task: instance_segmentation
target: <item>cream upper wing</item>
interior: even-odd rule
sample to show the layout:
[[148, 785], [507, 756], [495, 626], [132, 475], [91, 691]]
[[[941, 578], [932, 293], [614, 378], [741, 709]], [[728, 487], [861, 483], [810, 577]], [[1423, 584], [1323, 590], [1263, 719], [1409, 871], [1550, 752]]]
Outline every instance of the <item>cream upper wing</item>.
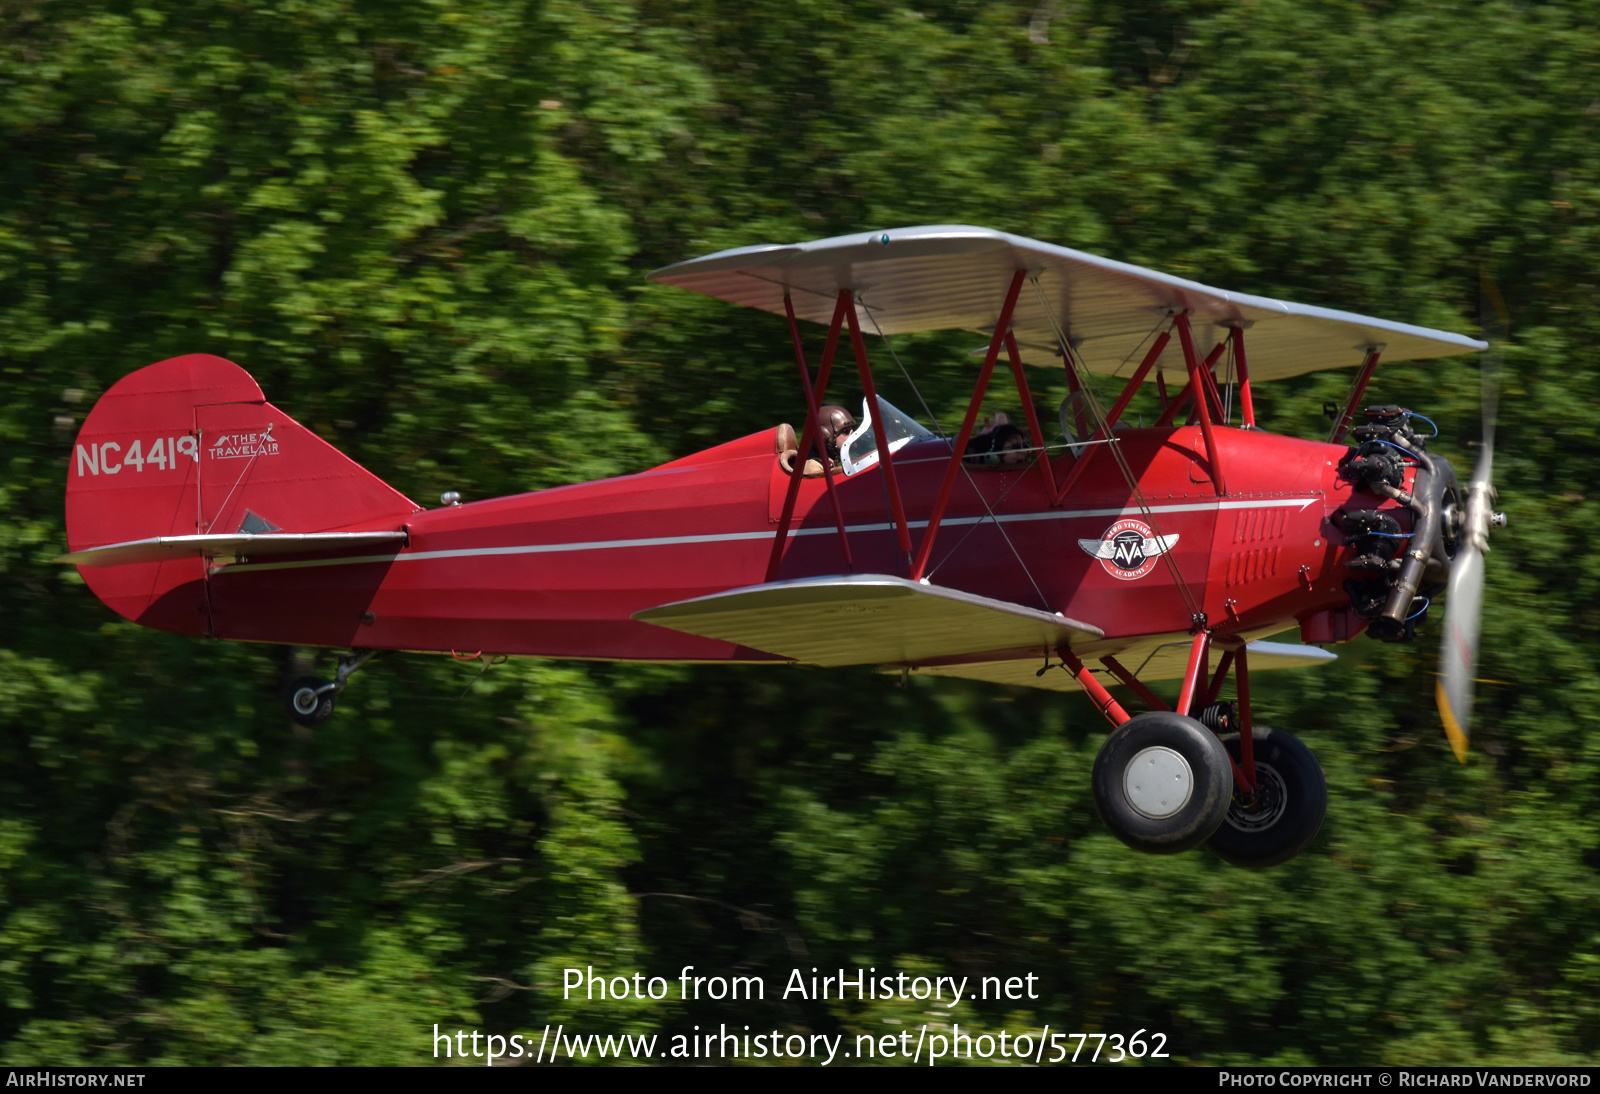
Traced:
[[1114, 376], [1162, 317], [1178, 310], [1188, 312], [1197, 343], [1214, 345], [1240, 324], [1248, 328], [1250, 374], [1256, 382], [1360, 364], [1368, 347], [1381, 347], [1384, 361], [1436, 358], [1481, 351], [1487, 343], [1450, 332], [1216, 288], [1146, 268], [991, 229], [968, 225], [923, 225], [788, 244], [745, 247], [688, 260], [653, 272], [649, 279], [783, 316], [787, 295], [801, 319], [827, 324], [841, 290], [853, 294], [861, 323], [889, 334], [954, 328], [986, 333], [993, 329], [1014, 272], [1026, 269], [1032, 282], [1016, 303], [1012, 327], [1028, 363], [1057, 368], [1057, 324], [1071, 330], [1074, 348], [1091, 371]]

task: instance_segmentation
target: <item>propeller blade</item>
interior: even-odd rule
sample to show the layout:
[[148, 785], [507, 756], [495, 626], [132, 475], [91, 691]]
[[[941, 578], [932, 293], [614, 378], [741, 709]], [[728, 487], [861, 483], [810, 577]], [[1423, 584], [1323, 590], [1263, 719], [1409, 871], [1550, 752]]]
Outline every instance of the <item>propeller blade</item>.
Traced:
[[1504, 518], [1491, 510], [1495, 492], [1491, 482], [1498, 401], [1500, 344], [1505, 340], [1510, 317], [1494, 280], [1485, 271], [1480, 273], [1482, 322], [1492, 347], [1481, 356], [1480, 389], [1483, 434], [1479, 457], [1465, 497], [1457, 551], [1451, 564], [1441, 645], [1436, 699], [1448, 740], [1459, 761], [1465, 763], [1470, 739], [1475, 677], [1479, 653], [1485, 575], [1484, 556], [1491, 527], [1504, 524]]
[[1452, 563], [1448, 586], [1448, 598], [1442, 632], [1436, 698], [1447, 737], [1459, 761], [1465, 763], [1470, 736], [1475, 674], [1478, 657], [1484, 577], [1483, 553], [1472, 542], [1462, 542]]

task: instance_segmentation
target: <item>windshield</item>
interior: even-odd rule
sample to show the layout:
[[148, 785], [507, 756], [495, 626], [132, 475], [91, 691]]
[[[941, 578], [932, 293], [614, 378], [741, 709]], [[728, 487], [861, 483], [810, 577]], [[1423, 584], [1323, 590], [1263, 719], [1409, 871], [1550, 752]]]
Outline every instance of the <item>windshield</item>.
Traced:
[[[864, 398], [861, 425], [840, 445], [841, 463], [847, 477], [878, 462], [877, 444], [872, 415], [868, 400]], [[915, 439], [930, 438], [934, 435], [908, 415], [880, 397], [878, 401], [885, 419], [885, 431], [891, 455]]]

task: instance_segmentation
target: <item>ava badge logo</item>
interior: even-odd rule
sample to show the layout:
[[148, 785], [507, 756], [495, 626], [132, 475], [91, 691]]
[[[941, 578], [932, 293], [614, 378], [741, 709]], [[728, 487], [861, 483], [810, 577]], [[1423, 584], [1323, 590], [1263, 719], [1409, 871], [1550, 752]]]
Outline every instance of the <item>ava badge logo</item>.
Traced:
[[1180, 537], [1176, 534], [1157, 537], [1148, 525], [1138, 519], [1124, 519], [1116, 522], [1098, 539], [1079, 539], [1079, 545], [1084, 551], [1100, 561], [1106, 572], [1121, 580], [1138, 580], [1153, 570], [1160, 555], [1172, 549]]

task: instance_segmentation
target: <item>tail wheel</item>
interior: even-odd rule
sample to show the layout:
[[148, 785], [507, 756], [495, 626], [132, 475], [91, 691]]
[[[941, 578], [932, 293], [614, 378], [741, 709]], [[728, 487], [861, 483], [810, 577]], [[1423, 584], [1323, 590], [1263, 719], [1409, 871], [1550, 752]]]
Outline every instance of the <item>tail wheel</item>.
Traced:
[[1125, 844], [1143, 852], [1166, 854], [1182, 852], [1204, 843], [1221, 824], [1228, 810], [1232, 776], [1226, 750], [1216, 736], [1196, 719], [1168, 712], [1152, 712], [1133, 717], [1110, 733], [1094, 764], [1092, 783], [1096, 807], [1107, 827]]
[[295, 679], [287, 688], [286, 697], [291, 718], [300, 725], [315, 726], [327, 720], [332, 715], [335, 704], [335, 690], [329, 682], [321, 678], [308, 676]]
[[[1281, 865], [1299, 855], [1319, 832], [1327, 807], [1327, 785], [1322, 770], [1309, 748], [1287, 732], [1257, 726], [1252, 737], [1257, 786], [1255, 793], [1247, 795], [1235, 788], [1223, 823], [1207, 842], [1211, 850], [1230, 864], [1248, 868], [1263, 868]], [[1221, 740], [1234, 760], [1240, 760], [1240, 734], [1232, 733]]]

